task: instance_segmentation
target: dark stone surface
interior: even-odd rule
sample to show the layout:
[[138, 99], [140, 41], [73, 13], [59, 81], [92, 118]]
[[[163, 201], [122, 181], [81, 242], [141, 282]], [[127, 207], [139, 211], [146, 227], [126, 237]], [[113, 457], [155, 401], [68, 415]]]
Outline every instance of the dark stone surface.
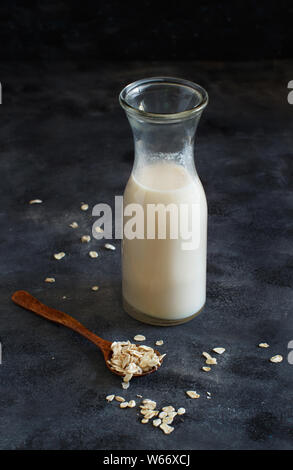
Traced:
[[[287, 84], [293, 77], [293, 62], [262, 62], [245, 64], [197, 63], [174, 63], [66, 64], [62, 63], [1, 65], [0, 79], [3, 87], [3, 103], [0, 107], [1, 232], [0, 339], [2, 343], [0, 437], [0, 448], [6, 449], [290, 449], [293, 441], [292, 382], [293, 366], [287, 362], [288, 342], [293, 339], [292, 314], [293, 249], [292, 244], [292, 143], [293, 106], [287, 103]], [[135, 79], [159, 74], [181, 76], [198, 82], [208, 89], [210, 101], [198, 129], [196, 164], [205, 188], [209, 205], [208, 271], [207, 302], [204, 312], [190, 323], [172, 328], [159, 328], [138, 323], [122, 312], [120, 287], [120, 253], [102, 250], [103, 242], [92, 241], [89, 248], [100, 251], [98, 260], [88, 258], [89, 245], [80, 243], [80, 236], [90, 232], [93, 221], [91, 214], [80, 211], [80, 203], [114, 202], [114, 195], [122, 193], [132, 167], [132, 141], [129, 125], [117, 101], [117, 95], [122, 86]], [[127, 392], [122, 392], [119, 379], [106, 369], [101, 354], [92, 344], [70, 331], [39, 318], [13, 304], [9, 297], [16, 289], [26, 289], [43, 301], [72, 315], [98, 334], [110, 340], [131, 338], [137, 333], [144, 333], [150, 346], [157, 339], [164, 339], [163, 351], [168, 353], [164, 366], [157, 374], [134, 381]], [[156, 400], [160, 406], [171, 404], [187, 408], [186, 416], [176, 419], [175, 431], [169, 437], [151, 426], [140, 424], [136, 409], [121, 410], [116, 403], [106, 404], [104, 397], [111, 392], [135, 399], [137, 393]], [[210, 373], [201, 372], [201, 351], [223, 345], [227, 350]], [[199, 400], [189, 400], [184, 393], [191, 388], [202, 394]], [[267, 360], [274, 354], [283, 354], [283, 364], [273, 364]], [[63, 249], [68, 254], [64, 260], [55, 261], [52, 254]], [[268, 351], [257, 348], [259, 341], [267, 341], [271, 346]], [[56, 276], [56, 284], [43, 283], [46, 276]], [[43, 204], [30, 206], [28, 200], [42, 198]], [[76, 220], [81, 226], [75, 231], [67, 226]], [[93, 284], [101, 286], [98, 292], [90, 291]], [[206, 400], [206, 390], [212, 393], [212, 400]]]

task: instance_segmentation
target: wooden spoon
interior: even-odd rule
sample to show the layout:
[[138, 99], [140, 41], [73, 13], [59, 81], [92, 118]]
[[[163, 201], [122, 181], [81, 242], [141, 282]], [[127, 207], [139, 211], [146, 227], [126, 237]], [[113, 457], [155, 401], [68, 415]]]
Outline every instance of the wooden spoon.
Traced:
[[[107, 366], [109, 370], [119, 376], [123, 376], [123, 374], [111, 368], [110, 364], [108, 362], [112, 355], [111, 342], [101, 338], [93, 333], [74, 318], [63, 312], [47, 306], [27, 292], [19, 290], [12, 295], [12, 300], [18, 305], [39, 315], [47, 319], [69, 328], [77, 332], [95, 344], [102, 352]], [[150, 374], [158, 369], [154, 367], [150, 370], [141, 374], [134, 374], [134, 376], [142, 376]], [[155, 350], [155, 353], [160, 356], [159, 352]]]

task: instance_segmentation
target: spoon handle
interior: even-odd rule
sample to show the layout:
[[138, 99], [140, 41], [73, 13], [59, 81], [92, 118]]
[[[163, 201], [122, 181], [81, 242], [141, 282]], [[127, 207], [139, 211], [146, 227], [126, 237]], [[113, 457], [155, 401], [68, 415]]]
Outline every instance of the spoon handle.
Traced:
[[12, 296], [12, 300], [17, 304], [24, 308], [33, 312], [49, 320], [62, 325], [71, 329], [79, 333], [91, 341], [103, 351], [107, 348], [108, 349], [111, 343], [108, 341], [101, 338], [93, 333], [84, 326], [79, 322], [72, 317], [67, 314], [63, 312], [47, 306], [27, 292], [19, 290], [15, 292]]

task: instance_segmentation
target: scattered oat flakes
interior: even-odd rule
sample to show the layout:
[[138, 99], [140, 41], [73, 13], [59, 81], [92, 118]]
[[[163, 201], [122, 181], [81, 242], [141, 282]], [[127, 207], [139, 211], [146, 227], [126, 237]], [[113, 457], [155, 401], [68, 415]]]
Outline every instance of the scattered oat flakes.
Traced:
[[138, 398], [142, 398], [142, 395], [138, 394], [136, 395]]
[[87, 211], [89, 207], [89, 205], [84, 203], [82, 203], [81, 208], [82, 211]]
[[162, 340], [158, 340], [158, 342], [157, 340], [155, 344], [158, 346], [160, 346], [164, 344], [164, 341]]
[[120, 403], [120, 408], [127, 408], [128, 406], [128, 402], [126, 401]]
[[224, 353], [225, 352], [225, 348], [221, 347], [215, 347], [217, 348], [213, 348], [213, 351], [220, 355]]
[[149, 419], [143, 418], [141, 421], [141, 423], [145, 424], [149, 422]]
[[206, 364], [210, 365], [215, 364], [217, 364], [217, 359], [212, 357], [209, 353], [205, 352], [202, 353], [202, 354], [206, 359]]
[[104, 231], [100, 226], [96, 226], [95, 229], [96, 232], [99, 233], [105, 232]]
[[278, 363], [283, 361], [283, 357], [280, 355], [276, 355], [272, 357], [271, 356], [270, 361], [274, 363]]
[[113, 394], [106, 396], [106, 400], [109, 402], [110, 402], [114, 399], [115, 395]]
[[160, 429], [162, 429], [163, 430], [165, 434], [170, 434], [172, 431], [173, 433], [174, 427], [170, 426], [166, 423], [162, 423], [161, 425], [160, 423]]
[[84, 243], [89, 243], [91, 239], [92, 238], [88, 235], [83, 235], [81, 238], [81, 242]]
[[125, 399], [123, 397], [119, 396], [115, 396], [115, 400], [119, 402], [125, 402]]
[[167, 417], [168, 413], [164, 411], [161, 411], [159, 414], [159, 418], [163, 419], [163, 418]]
[[209, 367], [203, 366], [202, 369], [203, 371], [208, 372], [211, 370], [211, 367]]
[[128, 407], [131, 408], [133, 408], [137, 405], [136, 404], [135, 400], [130, 400], [128, 403]]
[[178, 415], [182, 415], [185, 414], [186, 411], [185, 408], [182, 407], [178, 409], [177, 412]]
[[41, 199], [36, 199], [29, 201], [29, 204], [39, 204], [43, 202]]
[[157, 419], [153, 420], [152, 424], [154, 425], [152, 426], [158, 427], [161, 423], [161, 419]]
[[122, 384], [121, 384], [123, 389], [126, 390], [128, 389], [130, 385], [129, 382], [122, 382]]
[[146, 337], [142, 335], [136, 335], [134, 338], [135, 341], [139, 341], [139, 342], [141, 341], [145, 341], [146, 339]]
[[199, 398], [201, 396], [195, 391], [186, 391], [186, 393], [190, 398], [195, 399]]
[[92, 286], [91, 290], [92, 289], [94, 291], [98, 291], [99, 290], [99, 286]]
[[98, 257], [98, 253], [95, 251], [90, 251], [89, 254], [90, 257], [93, 258], [97, 258]]
[[55, 282], [55, 278], [53, 277], [47, 277], [45, 280], [45, 282], [50, 283], [54, 283]]
[[261, 348], [268, 348], [269, 346], [269, 344], [267, 343], [260, 343], [258, 346]]
[[57, 260], [59, 260], [63, 258], [64, 256], [65, 258], [65, 254], [64, 252], [61, 252], [54, 254], [54, 258]]
[[108, 250], [112, 250], [112, 251], [116, 250], [116, 247], [113, 245], [109, 243], [107, 243], [103, 246]]
[[74, 228], [78, 228], [78, 223], [77, 222], [73, 222], [69, 225], [70, 227], [76, 229]]

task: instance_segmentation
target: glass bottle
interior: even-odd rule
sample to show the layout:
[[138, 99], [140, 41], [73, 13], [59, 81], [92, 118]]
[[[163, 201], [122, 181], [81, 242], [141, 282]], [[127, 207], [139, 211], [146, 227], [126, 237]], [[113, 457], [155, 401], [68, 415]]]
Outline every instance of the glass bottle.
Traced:
[[206, 298], [206, 255], [207, 233], [207, 207], [205, 194], [194, 164], [194, 137], [201, 114], [208, 102], [207, 92], [200, 85], [181, 79], [166, 77], [155, 77], [134, 82], [124, 88], [119, 97], [120, 103], [125, 111], [133, 132], [135, 153], [134, 165], [123, 196], [124, 215], [123, 222], [124, 231], [122, 245], [122, 288], [124, 308], [128, 314], [143, 322], [158, 325], [176, 325], [192, 319], [203, 309]]

